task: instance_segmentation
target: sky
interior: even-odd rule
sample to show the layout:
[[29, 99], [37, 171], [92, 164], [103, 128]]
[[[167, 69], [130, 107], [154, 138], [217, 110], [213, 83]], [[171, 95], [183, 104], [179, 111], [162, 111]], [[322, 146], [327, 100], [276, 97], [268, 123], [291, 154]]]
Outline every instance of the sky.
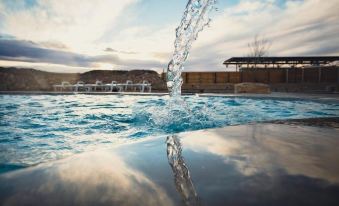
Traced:
[[[160, 72], [166, 68], [174, 49], [175, 29], [180, 23], [187, 1], [183, 0], [38, 0], [0, 0], [0, 67], [12, 66], [26, 68], [34, 68], [54, 72], [85, 72], [91, 70], [118, 70], [151, 69]], [[339, 0], [218, 0], [217, 6], [218, 10], [211, 14], [212, 21], [209, 27], [202, 32], [194, 43], [185, 67], [185, 71], [226, 71], [222, 61], [234, 56], [246, 56], [249, 52], [248, 43], [252, 41], [256, 35], [266, 39], [270, 42], [269, 56], [290, 56], [339, 55]]]

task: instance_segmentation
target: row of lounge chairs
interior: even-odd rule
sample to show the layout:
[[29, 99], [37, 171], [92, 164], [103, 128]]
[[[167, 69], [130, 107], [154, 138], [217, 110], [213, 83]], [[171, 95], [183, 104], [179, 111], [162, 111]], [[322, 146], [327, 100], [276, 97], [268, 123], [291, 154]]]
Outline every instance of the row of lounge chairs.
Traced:
[[55, 91], [70, 91], [79, 92], [83, 91], [88, 92], [95, 92], [99, 91], [112, 92], [118, 91], [116, 92], [124, 92], [129, 90], [131, 91], [135, 91], [139, 90], [141, 92], [145, 92], [146, 89], [149, 92], [151, 92], [152, 88], [150, 83], [149, 82], [145, 80], [141, 83], [134, 84], [132, 81], [128, 80], [127, 79], [126, 83], [121, 84], [116, 82], [117, 81], [113, 81], [109, 84], [105, 84], [101, 81], [96, 81], [96, 83], [94, 84], [86, 84], [82, 81], [80, 81], [73, 85], [68, 82], [63, 82], [59, 85], [55, 85], [53, 86]]

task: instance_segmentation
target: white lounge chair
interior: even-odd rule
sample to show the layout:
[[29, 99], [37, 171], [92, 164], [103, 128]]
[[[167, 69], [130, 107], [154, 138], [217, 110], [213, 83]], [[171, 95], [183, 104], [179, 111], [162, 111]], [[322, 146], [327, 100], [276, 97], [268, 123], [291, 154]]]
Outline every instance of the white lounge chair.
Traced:
[[86, 84], [85, 87], [87, 92], [97, 91], [97, 88], [101, 88], [102, 92], [104, 88], [104, 83], [103, 85], [102, 81], [97, 80], [95, 84]]
[[73, 90], [74, 86], [69, 83], [70, 82], [64, 81], [60, 84], [62, 85], [53, 85], [55, 91], [57, 91], [59, 88], [62, 92], [64, 89], [67, 90], [65, 89], [69, 89]]
[[129, 80], [126, 81], [126, 84], [123, 84], [124, 88], [125, 86], [125, 91], [127, 91], [129, 86], [130, 87], [133, 89], [134, 88], [133, 81]]
[[146, 87], [147, 89], [148, 87], [148, 92], [151, 93], [152, 87], [150, 83], [146, 80], [144, 80], [141, 87], [141, 92], [144, 92]]
[[104, 85], [102, 81], [97, 80], [95, 84], [94, 89], [96, 92], [97, 88], [101, 88], [101, 91], [103, 91], [104, 87]]
[[151, 84], [146, 80], [145, 79], [142, 83], [136, 84], [135, 85], [135, 86], [137, 89], [138, 87], [140, 92], [144, 92], [146, 88], [147, 90], [148, 88], [148, 92], [151, 92]]
[[82, 81], [78, 81], [77, 84], [74, 85], [74, 89], [76, 93], [77, 92], [79, 91], [79, 88], [85, 88], [85, 83]]
[[105, 91], [108, 91], [113, 92], [114, 90], [115, 87], [118, 91], [119, 92], [121, 92], [123, 90], [122, 86], [119, 85], [116, 81], [112, 81], [111, 84], [105, 84]]

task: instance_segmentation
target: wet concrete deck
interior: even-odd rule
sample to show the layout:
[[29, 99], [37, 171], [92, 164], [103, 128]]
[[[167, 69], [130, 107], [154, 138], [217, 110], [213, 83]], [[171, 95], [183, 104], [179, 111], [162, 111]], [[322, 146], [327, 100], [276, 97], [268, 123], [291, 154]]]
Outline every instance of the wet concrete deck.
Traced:
[[[339, 128], [314, 123], [315, 127], [296, 121], [291, 124], [287, 123], [270, 123], [246, 125], [184, 133], [175, 136], [152, 138], [137, 142], [116, 147], [109, 150], [92, 152], [78, 155], [62, 160], [4, 174], [0, 176], [0, 205], [233, 205], [335, 205], [339, 205]], [[338, 123], [338, 119], [329, 120]]]

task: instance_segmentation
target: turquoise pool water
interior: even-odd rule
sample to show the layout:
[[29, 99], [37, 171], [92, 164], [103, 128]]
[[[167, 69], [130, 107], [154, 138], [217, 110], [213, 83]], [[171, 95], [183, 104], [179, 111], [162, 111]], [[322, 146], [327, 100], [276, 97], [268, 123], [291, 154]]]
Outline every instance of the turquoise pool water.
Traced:
[[[326, 103], [298, 100], [222, 97], [201, 97], [189, 96], [185, 97], [184, 110], [170, 110], [167, 104], [168, 97], [117, 96], [67, 95], [63, 96], [43, 95], [30, 96], [14, 95], [0, 95], [0, 170], [4, 170], [36, 164], [65, 157], [73, 154], [105, 147], [142, 138], [186, 131], [227, 126], [252, 122], [282, 119], [289, 119], [339, 116], [339, 103]], [[181, 107], [179, 102], [174, 106]]]

